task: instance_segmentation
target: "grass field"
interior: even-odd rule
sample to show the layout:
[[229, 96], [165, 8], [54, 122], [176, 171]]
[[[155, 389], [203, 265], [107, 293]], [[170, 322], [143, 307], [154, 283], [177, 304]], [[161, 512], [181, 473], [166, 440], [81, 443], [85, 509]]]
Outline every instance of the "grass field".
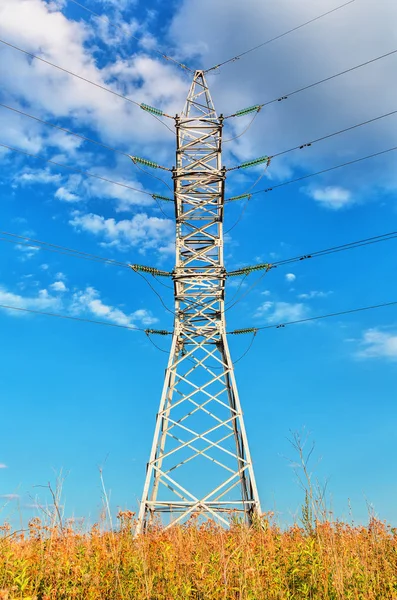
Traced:
[[117, 531], [110, 531], [95, 524], [88, 532], [80, 530], [71, 522], [50, 526], [42, 524], [37, 518], [30, 522], [28, 532], [12, 532], [7, 524], [2, 527], [0, 533], [0, 599], [62, 600], [73, 599], [102, 600], [124, 599], [139, 600], [241, 600], [312, 599], [397, 600], [397, 530], [374, 518], [364, 527], [338, 522], [312, 523], [303, 509], [302, 523], [281, 531], [271, 515], [266, 515], [252, 529], [235, 522], [227, 532], [211, 523], [200, 525], [193, 519], [186, 525], [166, 530], [156, 528], [135, 540], [132, 534], [134, 524], [132, 512], [120, 512]]

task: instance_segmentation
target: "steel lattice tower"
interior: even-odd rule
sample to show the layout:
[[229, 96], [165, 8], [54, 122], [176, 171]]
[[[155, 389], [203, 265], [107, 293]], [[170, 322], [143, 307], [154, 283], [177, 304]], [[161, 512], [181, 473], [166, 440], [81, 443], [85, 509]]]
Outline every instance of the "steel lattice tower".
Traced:
[[[226, 335], [224, 308], [226, 274], [223, 255], [223, 233], [225, 170], [221, 165], [222, 117], [217, 116], [203, 72], [196, 71], [182, 115], [176, 118], [177, 147], [176, 154], [176, 167], [173, 172], [176, 216], [176, 265], [173, 273], [175, 304], [175, 321], [171, 347], [139, 513], [137, 532], [143, 531], [155, 515], [161, 515], [165, 524], [182, 522], [195, 512], [226, 525], [230, 524], [229, 511], [237, 511], [250, 524], [260, 505], [236, 383]], [[203, 462], [197, 478], [195, 472], [199, 462]]]

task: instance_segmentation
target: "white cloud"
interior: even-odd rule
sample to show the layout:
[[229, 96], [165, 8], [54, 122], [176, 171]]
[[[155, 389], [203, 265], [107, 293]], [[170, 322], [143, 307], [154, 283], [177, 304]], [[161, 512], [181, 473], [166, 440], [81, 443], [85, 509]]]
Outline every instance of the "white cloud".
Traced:
[[288, 321], [293, 321], [305, 318], [308, 314], [308, 308], [302, 303], [297, 303], [277, 302], [267, 301], [260, 305], [255, 314], [256, 317], [265, 317], [266, 321], [270, 324], [282, 323]]
[[[129, 54], [126, 60], [119, 58], [120, 44], [114, 44], [102, 54], [103, 61], [97, 60], [101, 50], [98, 46], [98, 20], [84, 21], [69, 20], [52, 4], [39, 0], [2, 0], [0, 7], [0, 19], [4, 38], [17, 45], [98, 84], [112, 89], [119, 93], [154, 106], [161, 106], [170, 115], [181, 108], [187, 88], [183, 73], [171, 64], [136, 52]], [[78, 120], [80, 126], [86, 124], [97, 130], [103, 140], [112, 143], [122, 143], [131, 150], [131, 139], [135, 144], [167, 142], [170, 133], [148, 114], [141, 113], [139, 108], [91, 85], [9, 48], [3, 48], [0, 70], [3, 88], [23, 105], [27, 102], [34, 106], [36, 116], [51, 114]], [[58, 132], [43, 132], [37, 123], [28, 122], [24, 123], [17, 114], [5, 133], [6, 142], [18, 142], [22, 147], [37, 151], [47, 146], [47, 139], [72, 153], [82, 142]], [[127, 37], [139, 24], [133, 22], [123, 25]], [[144, 43], [150, 45], [149, 37], [144, 35]], [[98, 63], [104, 64], [103, 68], [98, 68]]]
[[166, 219], [155, 217], [150, 217], [145, 213], [140, 213], [129, 219], [117, 221], [113, 218], [107, 218], [93, 213], [87, 214], [83, 214], [79, 212], [74, 212], [73, 217], [70, 222], [76, 229], [87, 231], [95, 235], [103, 237], [105, 241], [108, 245], [114, 246], [124, 249], [138, 245], [140, 253], [150, 249], [156, 249], [160, 252], [169, 253], [170, 247], [174, 233], [174, 224], [170, 219]]
[[49, 265], [45, 263], [44, 263], [40, 265], [40, 267], [42, 270], [47, 271], [49, 269]]
[[[116, 324], [132, 326], [139, 324], [146, 326], [150, 326], [159, 320], [152, 315], [150, 311], [144, 308], [140, 308], [132, 312], [128, 313], [118, 308], [106, 303], [101, 299], [100, 294], [95, 288], [89, 286], [82, 290], [76, 290], [71, 294], [66, 293], [68, 290], [62, 281], [56, 281], [49, 287], [55, 291], [62, 292], [62, 296], [51, 296], [46, 289], [40, 290], [36, 296], [24, 296], [16, 294], [7, 290], [3, 287], [0, 287], [0, 304], [6, 305], [19, 308], [37, 310], [61, 310], [65, 313], [74, 315], [89, 314]], [[17, 316], [25, 313], [2, 308], [1, 310], [12, 316]]]
[[268, 290], [264, 290], [264, 291], [260, 293], [265, 296], [270, 296], [271, 294], [272, 293]]
[[75, 194], [71, 192], [66, 188], [62, 185], [61, 187], [57, 189], [55, 193], [55, 197], [60, 200], [67, 202], [76, 202], [81, 200], [81, 198]]
[[[46, 289], [40, 290], [36, 296], [22, 296], [8, 291], [4, 287], [0, 286], [0, 304], [8, 305], [13, 307], [22, 308], [42, 310], [60, 308], [60, 300], [56, 297], [50, 295]], [[1, 309], [6, 311], [10, 314], [14, 316], [21, 314], [17, 311], [9, 311], [6, 309]]]
[[394, 334], [382, 331], [376, 328], [372, 328], [365, 331], [360, 342], [361, 349], [357, 352], [357, 356], [364, 358], [385, 358], [393, 361], [397, 360], [397, 333]]
[[291, 282], [295, 281], [296, 279], [296, 275], [292, 273], [287, 273], [285, 276], [286, 281]]
[[65, 285], [63, 281], [54, 281], [56, 282], [52, 283], [49, 287], [53, 290], [57, 292], [65, 292], [67, 291], [67, 287]]
[[329, 186], [322, 188], [319, 187], [315, 188], [308, 188], [305, 193], [318, 202], [323, 206], [330, 209], [337, 210], [352, 205], [355, 201], [350, 191], [344, 188], [335, 186]]
[[75, 314], [79, 314], [88, 312], [95, 316], [120, 325], [134, 326], [137, 322], [143, 325], [151, 325], [158, 321], [147, 309], [139, 309], [129, 314], [126, 313], [120, 309], [104, 303], [100, 298], [99, 292], [92, 287], [87, 287], [85, 290], [74, 293], [71, 306], [71, 311]]
[[333, 293], [332, 291], [325, 292], [321, 291], [311, 291], [307, 293], [302, 293], [298, 295], [299, 300], [300, 299], [308, 299], [319, 298], [323, 298], [327, 297]]
[[[397, 19], [397, 4], [388, 0], [361, 0], [341, 9], [214, 72], [208, 76], [216, 106], [225, 114], [231, 114], [240, 108], [271, 100], [390, 51], [395, 35], [393, 25]], [[288, 98], [285, 102], [275, 103], [261, 112], [249, 134], [235, 141], [233, 151], [242, 159], [276, 153], [390, 111], [397, 92], [397, 82], [394, 74], [396, 66], [395, 57], [390, 57]], [[335, 7], [335, 1], [325, 0], [321, 4], [315, 0], [280, 0], [271, 6], [261, 0], [216, 0], [182, 0], [174, 17], [169, 38], [178, 43], [185, 53], [196, 63], [198, 53], [202, 67], [207, 68], [231, 57]], [[274, 179], [289, 177], [287, 171], [313, 172], [394, 146], [393, 134], [397, 117], [392, 117], [316, 144], [314, 148], [306, 148], [272, 160], [268, 173]], [[339, 186], [350, 188], [356, 197], [357, 190], [369, 195], [368, 185], [378, 189], [383, 174], [390, 185], [397, 185], [393, 156], [376, 159], [319, 176], [321, 183], [332, 186], [337, 176]], [[242, 120], [229, 120], [236, 129], [244, 126]], [[204, 20], [206, 25], [197, 36], [197, 24]], [[366, 25], [371, 22], [371, 41], [365, 33]], [[376, 89], [387, 88], [380, 102]], [[266, 63], [266, 79], [258, 76]], [[212, 17], [210, 24], [206, 17], [210, 12]], [[266, 134], [266, 149], [263, 141]]]
[[7, 468], [7, 465], [3, 464], [5, 463], [0, 463], [0, 469], [4, 469]]
[[10, 494], [6, 494], [0, 495], [0, 499], [1, 498], [8, 501], [18, 500], [20, 497], [20, 495], [19, 494], [11, 493]]
[[28, 245], [18, 244], [15, 247], [15, 249], [21, 252], [23, 256], [22, 255], [21, 260], [25, 260], [29, 259], [33, 257], [39, 252], [40, 248], [38, 247]]
[[62, 272], [57, 272], [55, 276], [57, 280], [64, 280], [66, 279], [66, 275]]
[[[67, 192], [74, 196], [86, 197], [89, 199], [96, 199], [101, 198], [114, 200], [116, 211], [131, 211], [131, 208], [137, 206], [152, 206], [154, 202], [151, 194], [147, 194], [139, 180], [134, 178], [139, 172], [134, 166], [132, 161], [124, 162], [120, 162], [113, 168], [109, 168], [103, 167], [99, 168], [90, 166], [90, 173], [97, 175], [102, 178], [108, 179], [109, 181], [100, 180], [96, 178], [84, 178], [79, 175], [72, 175], [68, 177], [67, 181], [59, 194], [68, 198]], [[110, 181], [112, 181], [122, 185], [116, 185]]]
[[62, 178], [61, 174], [55, 174], [46, 169], [37, 170], [29, 169], [23, 172], [17, 176], [18, 183], [27, 184], [59, 184]]

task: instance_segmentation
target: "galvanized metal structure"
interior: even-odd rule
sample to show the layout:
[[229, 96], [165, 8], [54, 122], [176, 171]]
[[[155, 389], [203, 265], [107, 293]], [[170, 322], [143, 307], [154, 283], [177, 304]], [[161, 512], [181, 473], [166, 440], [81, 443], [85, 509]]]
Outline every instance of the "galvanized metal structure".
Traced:
[[225, 525], [229, 524], [231, 511], [243, 516], [249, 524], [260, 510], [260, 505], [242, 412], [226, 336], [224, 307], [226, 274], [223, 255], [223, 233], [225, 170], [221, 165], [222, 117], [217, 116], [203, 72], [196, 71], [182, 115], [176, 118], [177, 149], [176, 154], [176, 167], [173, 172], [176, 220], [176, 265], [173, 273], [175, 304], [175, 318], [171, 349], [161, 398], [139, 514], [137, 532], [142, 532], [158, 514], [165, 525], [180, 523], [196, 513]]

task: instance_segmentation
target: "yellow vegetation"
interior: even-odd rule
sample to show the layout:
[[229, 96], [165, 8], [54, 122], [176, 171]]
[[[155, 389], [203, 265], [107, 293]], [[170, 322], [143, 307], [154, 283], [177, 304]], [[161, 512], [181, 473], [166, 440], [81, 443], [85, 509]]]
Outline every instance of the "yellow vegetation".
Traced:
[[268, 514], [251, 529], [234, 522], [227, 531], [211, 523], [200, 525], [194, 518], [185, 525], [165, 530], [158, 527], [135, 540], [132, 534], [134, 525], [132, 512], [120, 512], [118, 532], [105, 531], [95, 524], [89, 532], [80, 531], [71, 523], [58, 527], [47, 527], [36, 518], [29, 523], [29, 531], [12, 534], [7, 524], [0, 530], [0, 600], [22, 599], [27, 600], [68, 600], [73, 599], [96, 600], [285, 600], [397, 600], [397, 530], [372, 517], [368, 526], [355, 526], [337, 522], [316, 523], [312, 528], [294, 526], [282, 531]]

